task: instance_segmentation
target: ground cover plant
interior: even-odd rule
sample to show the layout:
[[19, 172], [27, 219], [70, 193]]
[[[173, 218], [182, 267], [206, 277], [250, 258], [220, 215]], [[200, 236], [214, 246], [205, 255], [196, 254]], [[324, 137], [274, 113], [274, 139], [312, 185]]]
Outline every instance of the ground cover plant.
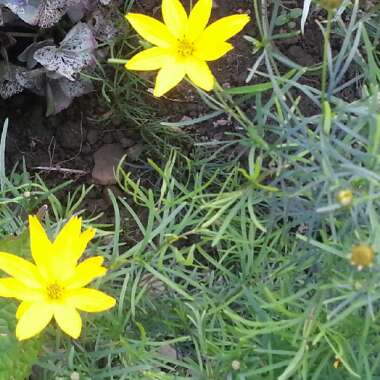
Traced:
[[[49, 144], [49, 162], [24, 147], [15, 167], [9, 153], [18, 137], [22, 148], [27, 144], [11, 131], [20, 120], [12, 115], [4, 124], [0, 147], [0, 250], [50, 268], [37, 252], [53, 252], [48, 248], [33, 252], [33, 228], [39, 230], [43, 244], [50, 247], [42, 230], [53, 240], [74, 223], [76, 232], [61, 239], [58, 277], [75, 268], [71, 259], [86, 249], [80, 263], [79, 289], [92, 280], [97, 304], [81, 298], [81, 326], [73, 308], [71, 294], [63, 300], [67, 284], [48, 284], [55, 303], [65, 303], [65, 317], [47, 314], [26, 329], [17, 327], [30, 306], [30, 291], [0, 278], [0, 379], [30, 380], [73, 379], [315, 380], [380, 379], [379, 301], [380, 201], [379, 5], [369, 1], [269, 1], [247, 0], [221, 1], [128, 0], [111, 4], [120, 16], [116, 38], [104, 44], [109, 62], [99, 60], [85, 78], [92, 81], [95, 91], [72, 105], [73, 118], [80, 119], [80, 131], [53, 115], [43, 125], [48, 132], [51, 120], [60, 121], [51, 137], [61, 149], [63, 127], [81, 142], [79, 151], [69, 148], [57, 166]], [[202, 9], [198, 16], [210, 24], [233, 16], [235, 30], [213, 35], [213, 61], [197, 52], [201, 43], [168, 19], [186, 22], [187, 16]], [[162, 46], [164, 28], [163, 19], [171, 33], [184, 32], [189, 39]], [[25, 275], [13, 270], [9, 256], [0, 252], [0, 269], [25, 280]], [[79, 247], [78, 216], [83, 219], [85, 238]], [[82, 163], [89, 154], [92, 173]], [[22, 298], [24, 305], [17, 313], [18, 302], [11, 298]], [[152, 51], [162, 58], [150, 60]], [[167, 76], [167, 67], [178, 71]], [[35, 138], [33, 147], [44, 144]]]

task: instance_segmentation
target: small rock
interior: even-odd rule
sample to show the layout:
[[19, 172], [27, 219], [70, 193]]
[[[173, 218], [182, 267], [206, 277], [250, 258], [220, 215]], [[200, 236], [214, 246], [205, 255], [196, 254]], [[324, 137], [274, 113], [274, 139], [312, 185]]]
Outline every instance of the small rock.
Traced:
[[162, 356], [170, 360], [177, 360], [178, 357], [177, 350], [170, 345], [168, 344], [167, 344], [160, 347], [158, 353]]
[[126, 152], [128, 160], [133, 161], [134, 161], [138, 160], [144, 149], [142, 145], [141, 144], [137, 144], [133, 146], [129, 148], [128, 148]]
[[94, 144], [98, 141], [99, 135], [98, 131], [94, 129], [90, 129], [87, 134], [87, 140], [90, 145]]
[[115, 171], [119, 162], [122, 158], [124, 154], [123, 150], [121, 145], [117, 144], [107, 144], [102, 146], [99, 150], [94, 153], [94, 160], [95, 164], [92, 173], [92, 177], [96, 183], [103, 185], [109, 185], [116, 184]]

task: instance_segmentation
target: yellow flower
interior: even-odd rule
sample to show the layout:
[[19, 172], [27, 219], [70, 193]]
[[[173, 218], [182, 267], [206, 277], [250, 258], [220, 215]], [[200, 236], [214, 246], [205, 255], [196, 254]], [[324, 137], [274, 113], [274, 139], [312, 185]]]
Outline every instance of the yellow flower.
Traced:
[[179, 83], [186, 75], [195, 85], [207, 91], [213, 90], [215, 79], [206, 62], [217, 60], [231, 50], [233, 46], [226, 41], [242, 30], [249, 21], [249, 16], [245, 14], [225, 17], [207, 26], [212, 11], [212, 0], [199, 0], [193, 8], [189, 16], [179, 0], [162, 0], [162, 11], [164, 23], [143, 14], [128, 13], [125, 17], [137, 32], [146, 40], [155, 46], [139, 53], [130, 59], [125, 66], [127, 70], [138, 70], [142, 71], [159, 70], [154, 90], [154, 96], [162, 96]]
[[16, 317], [18, 321], [16, 329], [16, 335], [19, 340], [27, 339], [40, 333], [49, 323], [53, 317], [61, 329], [73, 338], [78, 338], [81, 332], [82, 320], [78, 310], [88, 312], [100, 312], [113, 307], [116, 303], [115, 299], [97, 290], [84, 287], [94, 279], [106, 273], [106, 268], [102, 266], [103, 258], [99, 256], [86, 259], [78, 264], [78, 260], [82, 255], [88, 243], [95, 236], [95, 230], [90, 228], [81, 233], [81, 219], [77, 217], [71, 218], [58, 235], [54, 242], [50, 241], [36, 216], [29, 216], [30, 246], [35, 265], [15, 255], [0, 251], [0, 269], [7, 273], [10, 277], [0, 279], [0, 296], [15, 298], [22, 301], [17, 310]]

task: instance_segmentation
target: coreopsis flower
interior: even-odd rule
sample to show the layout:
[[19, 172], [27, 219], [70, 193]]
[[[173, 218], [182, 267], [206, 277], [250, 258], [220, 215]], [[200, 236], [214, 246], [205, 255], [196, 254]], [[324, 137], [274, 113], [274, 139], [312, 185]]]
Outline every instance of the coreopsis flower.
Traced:
[[142, 14], [128, 13], [126, 18], [139, 35], [155, 46], [137, 54], [129, 60], [125, 67], [129, 70], [138, 70], [142, 71], [159, 70], [153, 94], [158, 97], [163, 95], [178, 84], [186, 75], [195, 85], [207, 91], [213, 90], [215, 79], [207, 63], [218, 59], [234, 48], [227, 40], [239, 33], [250, 20], [249, 16], [245, 14], [234, 15], [222, 18], [208, 26], [212, 8], [212, 0], [199, 0], [193, 8], [189, 16], [179, 0], [162, 0], [162, 7], [163, 23], [151, 17]]
[[350, 254], [349, 257], [350, 260], [352, 265], [356, 266], [359, 271], [360, 271], [364, 268], [368, 267], [372, 267], [373, 265], [375, 254], [373, 248], [366, 244], [358, 244], [353, 246]]
[[20, 340], [28, 339], [40, 333], [48, 324], [54, 318], [60, 328], [67, 334], [74, 338], [78, 338], [80, 334], [82, 325], [81, 317], [78, 311], [93, 312], [101, 312], [113, 307], [116, 303], [115, 299], [100, 291], [86, 287], [92, 280], [105, 274], [107, 269], [103, 265], [103, 257], [98, 256], [89, 258], [78, 264], [80, 258], [85, 250], [88, 243], [95, 235], [95, 230], [90, 228], [81, 233], [81, 218], [73, 217], [62, 229], [54, 241], [50, 241], [45, 231], [36, 216], [29, 216], [30, 248], [35, 264], [10, 253], [0, 252], [0, 269], [12, 277], [0, 278], [0, 296], [15, 298], [21, 301], [16, 313], [18, 321], [16, 328], [16, 337]]

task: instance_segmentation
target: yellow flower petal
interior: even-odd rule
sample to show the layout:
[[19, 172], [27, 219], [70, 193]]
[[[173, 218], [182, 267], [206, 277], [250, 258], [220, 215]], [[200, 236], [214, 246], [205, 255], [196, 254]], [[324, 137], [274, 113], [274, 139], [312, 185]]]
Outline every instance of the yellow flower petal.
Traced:
[[16, 329], [16, 337], [20, 340], [28, 339], [40, 333], [48, 324], [52, 320], [53, 314], [51, 306], [43, 303], [34, 303], [23, 313], [17, 324]]
[[[52, 270], [54, 278], [61, 281], [73, 276], [78, 259], [81, 257], [86, 248], [88, 243], [95, 235], [95, 230], [91, 228], [88, 229], [82, 233], [80, 232], [82, 222], [80, 217], [72, 217], [61, 230], [53, 244], [54, 254], [51, 261]], [[62, 270], [63, 267], [66, 270]]]
[[17, 309], [16, 314], [16, 319], [19, 320], [31, 306], [32, 304], [32, 303], [24, 301], [22, 302], [21, 302]]
[[213, 88], [215, 83], [215, 79], [213, 75], [206, 62], [198, 59], [194, 57], [188, 57], [186, 64], [186, 72], [190, 80], [197, 86], [207, 91], [211, 91]]
[[95, 289], [83, 288], [79, 289], [70, 291], [67, 297], [67, 301], [76, 308], [83, 311], [88, 312], [99, 312], [107, 310], [115, 306], [116, 300], [110, 296], [102, 292]]
[[97, 231], [93, 228], [89, 228], [84, 231], [84, 232], [80, 234], [78, 241], [73, 252], [75, 264], [76, 264], [79, 259], [82, 255], [86, 249], [88, 244], [94, 237]]
[[53, 248], [55, 256], [57, 256], [61, 259], [68, 259], [72, 258], [73, 254], [73, 250], [77, 250], [77, 246], [81, 232], [82, 220], [81, 218], [74, 216], [65, 224], [58, 234], [56, 238], [53, 243]]
[[46, 278], [48, 277], [50, 270], [50, 256], [48, 256], [52, 254], [52, 244], [48, 237], [37, 216], [30, 215], [29, 218], [30, 245], [31, 252], [34, 260], [41, 274]]
[[206, 27], [209, 21], [211, 13], [212, 7], [212, 0], [199, 0], [195, 5], [190, 13], [189, 17], [187, 35], [188, 38], [193, 41], [196, 41]]
[[174, 37], [170, 32], [166, 25], [155, 19], [151, 17], [141, 14], [132, 13], [128, 13], [125, 17], [136, 31], [142, 38], [155, 45], [166, 48], [174, 45], [176, 41]]
[[183, 6], [179, 0], [162, 0], [162, 12], [164, 21], [166, 25], [172, 34], [177, 38], [183, 38], [185, 34], [186, 30], [187, 22], [187, 15], [185, 10]]
[[216, 43], [211, 45], [209, 44], [199, 44], [197, 45], [197, 49], [195, 53], [196, 57], [202, 60], [207, 61], [212, 61], [216, 60], [220, 58], [226, 54], [231, 50], [233, 49], [233, 47], [230, 43], [226, 42], [219, 42], [221, 43]]
[[75, 216], [68, 221], [60, 231], [53, 244], [54, 250], [57, 254], [61, 256], [63, 252], [70, 250], [74, 247], [78, 240], [81, 233], [82, 218]]
[[29, 287], [36, 288], [40, 288], [42, 279], [36, 266], [25, 260], [15, 255], [3, 252], [0, 252], [0, 269], [9, 275], [17, 279], [25, 285]]
[[125, 66], [126, 70], [137, 70], [142, 71], [157, 70], [163, 67], [169, 56], [169, 50], [157, 47], [151, 48], [138, 53], [129, 60]]
[[43, 300], [43, 293], [39, 290], [27, 287], [20, 281], [13, 278], [0, 278], [0, 297], [15, 298], [21, 300], [32, 301]]
[[218, 42], [226, 41], [241, 31], [250, 20], [249, 16], [245, 14], [235, 15], [225, 17], [218, 20], [206, 28], [204, 32], [200, 37], [199, 43], [208, 44], [212, 45]]
[[103, 257], [98, 256], [87, 259], [78, 265], [75, 269], [74, 275], [66, 280], [64, 285], [66, 289], [73, 289], [80, 288], [87, 285], [96, 278], [104, 275], [107, 271], [105, 267], [102, 267]]
[[78, 338], [81, 332], [82, 325], [82, 321], [80, 315], [77, 310], [72, 307], [68, 305], [55, 305], [54, 310], [54, 317], [56, 321], [59, 326], [63, 331], [74, 339]]
[[176, 57], [172, 57], [172, 58], [159, 72], [157, 76], [154, 91], [154, 96], [159, 97], [166, 93], [174, 87], [184, 78], [185, 74], [185, 67], [183, 61]]

